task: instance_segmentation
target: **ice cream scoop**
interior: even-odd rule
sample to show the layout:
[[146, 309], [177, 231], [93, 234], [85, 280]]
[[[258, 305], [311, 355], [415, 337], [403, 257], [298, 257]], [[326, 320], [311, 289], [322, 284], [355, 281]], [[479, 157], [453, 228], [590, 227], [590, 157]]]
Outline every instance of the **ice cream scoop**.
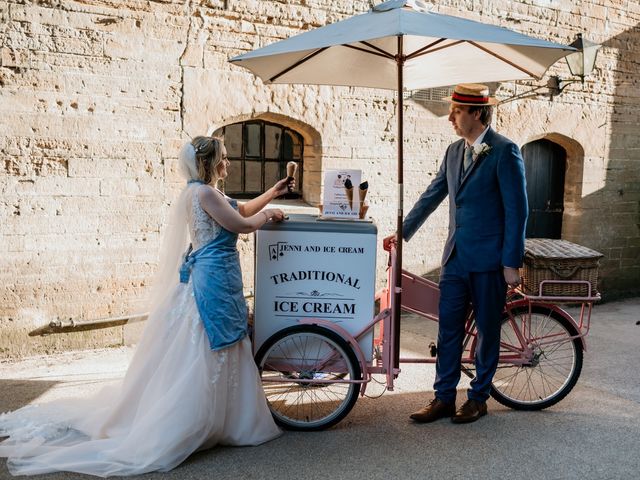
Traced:
[[289, 192], [293, 191], [292, 190], [290, 183], [294, 180], [298, 165], [296, 162], [292, 161], [288, 162], [286, 167], [287, 169], [287, 187]]

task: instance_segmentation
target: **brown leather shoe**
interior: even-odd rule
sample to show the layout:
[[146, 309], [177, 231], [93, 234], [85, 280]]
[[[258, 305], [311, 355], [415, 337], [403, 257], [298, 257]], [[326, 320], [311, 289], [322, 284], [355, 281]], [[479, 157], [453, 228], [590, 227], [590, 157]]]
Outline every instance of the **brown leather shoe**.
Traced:
[[474, 422], [483, 416], [487, 414], [487, 407], [486, 402], [479, 402], [475, 400], [468, 399], [455, 413], [451, 418], [452, 423], [469, 423]]
[[455, 412], [455, 403], [446, 403], [436, 398], [435, 398], [426, 406], [410, 415], [411, 419], [418, 423], [429, 423], [445, 417], [452, 417]]

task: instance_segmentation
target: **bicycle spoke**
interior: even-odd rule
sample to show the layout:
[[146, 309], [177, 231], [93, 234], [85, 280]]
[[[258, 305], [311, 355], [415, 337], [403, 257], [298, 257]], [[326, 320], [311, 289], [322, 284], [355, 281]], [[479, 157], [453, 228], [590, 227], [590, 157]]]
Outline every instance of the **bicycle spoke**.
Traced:
[[353, 379], [353, 362], [347, 358], [344, 348], [329, 337], [320, 333], [314, 333], [319, 327], [299, 327], [297, 331], [274, 342], [261, 358], [261, 373], [268, 403], [277, 420], [281, 420], [287, 425], [299, 426], [308, 425], [313, 429], [318, 428], [350, 409], [359, 390], [359, 385], [347, 382]]
[[[576, 381], [577, 355], [581, 355], [572, 333], [557, 319], [558, 315], [552, 309], [538, 308], [530, 313], [528, 308], [510, 311], [502, 326], [500, 355], [506, 358], [496, 371], [493, 382], [493, 388], [498, 399], [504, 398], [510, 406], [527, 405], [552, 404], [568, 392]], [[517, 352], [528, 357], [522, 357], [523, 364], [508, 365], [509, 358], [513, 359]], [[521, 334], [527, 342], [527, 348], [523, 349], [520, 345]]]

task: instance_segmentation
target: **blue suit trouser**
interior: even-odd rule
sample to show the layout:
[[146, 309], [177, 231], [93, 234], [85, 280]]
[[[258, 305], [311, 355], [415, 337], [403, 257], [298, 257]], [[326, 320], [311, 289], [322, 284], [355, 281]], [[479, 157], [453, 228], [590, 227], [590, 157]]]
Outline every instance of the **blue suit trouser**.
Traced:
[[491, 382], [497, 368], [500, 344], [501, 319], [506, 297], [506, 285], [502, 269], [485, 272], [470, 272], [465, 269], [454, 251], [442, 270], [440, 278], [438, 349], [436, 365], [436, 376], [434, 387], [436, 397], [447, 403], [455, 402], [456, 390], [461, 374], [461, 359], [465, 327], [470, 301], [473, 307], [478, 335], [475, 354], [476, 377], [471, 381], [471, 387], [468, 391], [468, 398], [482, 402], [486, 401], [489, 396]]

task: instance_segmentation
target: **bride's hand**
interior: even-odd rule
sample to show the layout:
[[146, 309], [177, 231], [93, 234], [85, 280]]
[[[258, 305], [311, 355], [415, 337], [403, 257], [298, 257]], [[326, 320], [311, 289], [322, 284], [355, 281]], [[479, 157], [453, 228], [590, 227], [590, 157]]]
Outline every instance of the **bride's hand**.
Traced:
[[289, 177], [285, 177], [276, 183], [273, 187], [274, 192], [274, 196], [277, 197], [285, 194], [295, 189], [295, 179], [289, 179]]
[[279, 222], [284, 220], [285, 218], [285, 213], [280, 209], [275, 208], [273, 209], [267, 209], [263, 211], [267, 214], [267, 218], [273, 221]]

